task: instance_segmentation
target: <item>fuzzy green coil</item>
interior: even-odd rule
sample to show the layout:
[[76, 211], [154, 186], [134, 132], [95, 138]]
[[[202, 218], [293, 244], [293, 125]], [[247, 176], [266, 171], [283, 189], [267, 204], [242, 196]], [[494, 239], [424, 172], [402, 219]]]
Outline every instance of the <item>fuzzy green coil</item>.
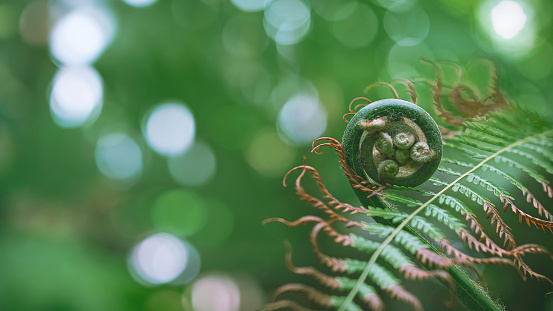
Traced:
[[413, 187], [422, 184], [432, 176], [439, 166], [442, 154], [442, 136], [436, 123], [428, 113], [418, 106], [406, 101], [398, 99], [383, 99], [366, 106], [354, 115], [350, 121], [344, 133], [342, 143], [346, 151], [348, 164], [361, 176], [382, 185], [386, 184]]

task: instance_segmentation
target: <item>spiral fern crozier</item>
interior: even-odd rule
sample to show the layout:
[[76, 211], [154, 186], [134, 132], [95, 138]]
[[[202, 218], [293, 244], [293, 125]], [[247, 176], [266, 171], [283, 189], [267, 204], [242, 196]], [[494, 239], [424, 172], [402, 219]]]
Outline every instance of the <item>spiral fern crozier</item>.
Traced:
[[442, 136], [436, 123], [426, 111], [414, 104], [400, 99], [385, 99], [374, 102], [360, 110], [349, 122], [344, 134], [342, 143], [346, 151], [349, 165], [357, 172], [363, 172], [367, 180], [371, 180], [381, 185], [418, 186], [430, 178], [438, 168], [442, 154]]

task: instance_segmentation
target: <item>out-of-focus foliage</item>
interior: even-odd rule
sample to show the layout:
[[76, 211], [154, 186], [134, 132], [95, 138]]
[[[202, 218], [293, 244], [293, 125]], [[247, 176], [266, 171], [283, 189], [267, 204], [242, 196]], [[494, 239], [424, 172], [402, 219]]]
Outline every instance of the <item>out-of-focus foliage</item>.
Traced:
[[[553, 70], [552, 4], [546, 0], [509, 1], [349, 0], [345, 1], [295, 0], [105, 0], [7, 0], [0, 5], [0, 310], [254, 310], [267, 300], [273, 289], [291, 279], [283, 264], [283, 238], [293, 241], [297, 264], [308, 264], [315, 259], [306, 245], [300, 244], [309, 229], [292, 231], [276, 226], [261, 226], [261, 220], [275, 215], [292, 220], [304, 214], [305, 205], [280, 183], [285, 172], [310, 152], [310, 141], [321, 135], [341, 137], [345, 125], [341, 117], [350, 102], [371, 82], [434, 77], [432, 68], [420, 63], [420, 58], [443, 59], [463, 64], [483, 57], [492, 59], [500, 70], [500, 86], [512, 100], [551, 118]], [[498, 294], [510, 310], [553, 310], [546, 284], [520, 281], [518, 275], [505, 267], [486, 268], [490, 290]], [[553, 250], [550, 236], [518, 225], [513, 231], [522, 243], [538, 242]], [[326, 174], [341, 176], [334, 156], [308, 156], [307, 161]], [[343, 201], [356, 202], [345, 177], [326, 181], [328, 188]], [[474, 65], [468, 79], [477, 87], [487, 87], [488, 69]], [[417, 293], [424, 303], [446, 293], [438, 285], [430, 284]], [[528, 264], [545, 275], [553, 275], [550, 263], [528, 258]], [[421, 84], [421, 106], [431, 111], [430, 92]], [[377, 99], [389, 96], [376, 90], [367, 96]]]

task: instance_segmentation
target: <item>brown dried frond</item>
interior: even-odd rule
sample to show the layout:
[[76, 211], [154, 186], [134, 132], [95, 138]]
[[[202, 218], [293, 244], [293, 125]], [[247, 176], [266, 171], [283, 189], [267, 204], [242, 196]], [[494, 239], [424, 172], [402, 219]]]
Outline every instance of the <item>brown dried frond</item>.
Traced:
[[[448, 254], [448, 255], [452, 255], [459, 259], [473, 263], [488, 264], [498, 264], [507, 265], [511, 266], [517, 270], [522, 277], [523, 275], [519, 269], [514, 262], [506, 258], [497, 257], [485, 258], [475, 258], [464, 253], [454, 247], [450, 244], [448, 240], [444, 239], [441, 242], [442, 247], [442, 251]], [[469, 266], [472, 270], [476, 272], [480, 277], [479, 273], [474, 268]]]
[[428, 279], [434, 277], [442, 279], [446, 283], [452, 294], [452, 295], [449, 301], [447, 301], [447, 305], [453, 306], [457, 299], [456, 292], [456, 286], [450, 275], [446, 272], [442, 270], [429, 270], [431, 271], [421, 269], [414, 265], [409, 264], [400, 266], [399, 271], [403, 273], [407, 279], [415, 280], [419, 280]]
[[[490, 253], [496, 255], [501, 256], [505, 255], [506, 251], [494, 242], [485, 232], [482, 226], [472, 214], [462, 213], [465, 217], [465, 221], [470, 222], [470, 227], [475, 233], [480, 235], [478, 242], [484, 241], [485, 246], [487, 246], [491, 250]], [[470, 242], [468, 243], [469, 248], [471, 248]]]
[[553, 259], [553, 254], [550, 253], [547, 249], [540, 245], [536, 244], [524, 244], [512, 250], [512, 253], [521, 255], [530, 254], [544, 254], [549, 256], [552, 261]]
[[[353, 188], [361, 191], [367, 193], [367, 197], [370, 198], [379, 195], [384, 195], [383, 191], [389, 188], [388, 186], [382, 186], [375, 183], [371, 183], [355, 173], [355, 172], [347, 163], [347, 158], [345, 150], [339, 141], [333, 138], [329, 137], [322, 137], [317, 139], [313, 143], [313, 147], [312, 152], [319, 154], [318, 149], [324, 146], [330, 147], [334, 149], [337, 154], [339, 158], [340, 167], [344, 172], [344, 174], [348, 179], [352, 185]], [[315, 144], [323, 140], [326, 140], [330, 142], [315, 145]]]
[[388, 88], [391, 92], [394, 99], [398, 99], [399, 97], [397, 90], [394, 88], [392, 84], [385, 82], [376, 82], [368, 86], [364, 89], [364, 93], [366, 93], [373, 88], [377, 86], [384, 86]]
[[310, 235], [310, 241], [313, 247], [314, 251], [321, 262], [323, 264], [327, 266], [334, 272], [345, 272], [347, 269], [347, 264], [345, 260], [334, 257], [329, 256], [321, 252], [318, 246], [317, 238], [319, 233], [321, 229], [324, 229], [330, 227], [327, 223], [319, 223], [314, 226]]
[[483, 113], [500, 109], [507, 107], [507, 103], [505, 99], [503, 94], [500, 92], [499, 88], [497, 68], [493, 62], [488, 61], [489, 68], [491, 72], [491, 77], [490, 81], [489, 90], [490, 94], [485, 97], [484, 101], [491, 101], [491, 103], [485, 106], [487, 110]]
[[455, 262], [451, 259], [443, 256], [429, 249], [425, 248], [418, 248], [416, 256], [418, 260], [430, 267], [434, 266], [438, 267], [447, 268]]
[[[501, 257], [509, 253], [501, 248], [481, 231], [481, 237], [482, 238], [478, 239], [471, 234], [471, 233], [464, 229], [463, 229], [458, 232], [458, 234], [463, 242], [466, 242], [468, 247], [478, 252], [482, 252], [491, 254], [496, 255]], [[482, 239], [484, 239], [484, 243], [481, 242]]]
[[[500, 256], [514, 256], [514, 261], [517, 265], [516, 268], [523, 278], [526, 273], [537, 278], [545, 280], [547, 278], [532, 271], [523, 261], [521, 257], [526, 254], [544, 254], [549, 256], [552, 261], [553, 259], [553, 255], [546, 249], [543, 246], [534, 244], [527, 244], [519, 246], [508, 251], [503, 249], [493, 242], [490, 238], [486, 236], [481, 226], [472, 215], [467, 214], [466, 217], [467, 221], [471, 220], [471, 227], [477, 234], [480, 233], [480, 241], [471, 235], [467, 233], [460, 234], [463, 241], [466, 241], [469, 247], [477, 251], [481, 251]], [[449, 248], [453, 246], [449, 246], [442, 244], [442, 247], [448, 248], [448, 255], [449, 254], [454, 253], [455, 257], [465, 258], [464, 254], [458, 253], [453, 249], [449, 249]], [[475, 263], [482, 263], [482, 259], [478, 259]], [[505, 198], [506, 204], [512, 203], [507, 202], [508, 198]], [[465, 259], [472, 261], [469, 257]], [[483, 244], [481, 241], [482, 240], [486, 241]]]
[[517, 208], [514, 204], [510, 198], [503, 196], [499, 197], [504, 204], [504, 211], [506, 211], [510, 206], [512, 211], [518, 216], [520, 223], [524, 219], [530, 227], [532, 223], [536, 228], [540, 228], [545, 231], [545, 228], [549, 229], [553, 234], [553, 222], [541, 219], [531, 216]]
[[299, 292], [305, 296], [309, 300], [321, 306], [329, 308], [333, 306], [333, 302], [330, 296], [319, 291], [313, 288], [303, 284], [295, 283], [290, 283], [292, 284], [287, 284], [280, 287], [275, 291], [274, 296], [274, 300], [283, 293], [288, 292]]
[[527, 203], [532, 203], [533, 206], [537, 209], [540, 216], [543, 216], [547, 218], [552, 221], [553, 221], [553, 214], [547, 211], [544, 207], [534, 196], [528, 189], [525, 189], [522, 191], [524, 196], [526, 196]]
[[[468, 86], [459, 84], [452, 89], [449, 95], [449, 100], [458, 111], [469, 118], [474, 118], [478, 116], [482, 115], [482, 111], [485, 106], [485, 104], [477, 99], [474, 91]], [[469, 95], [474, 100], [468, 100], [463, 97], [463, 91], [469, 94]]]
[[304, 216], [295, 221], [290, 222], [282, 218], [276, 218], [278, 217], [265, 219], [262, 223], [264, 224], [272, 222], [279, 222], [284, 224], [290, 227], [292, 227], [307, 223], [308, 222], [325, 222], [324, 220], [319, 217], [315, 216], [307, 215], [309, 216]]
[[440, 98], [442, 94], [443, 82], [443, 76], [440, 67], [435, 63], [427, 59], [423, 59], [423, 61], [433, 66], [435, 70], [436, 74], [436, 81], [433, 85], [433, 105], [438, 117], [443, 118], [447, 124], [456, 127], [460, 127], [466, 120], [465, 118], [454, 114], [446, 110], [443, 106]]
[[487, 201], [484, 201], [483, 208], [486, 213], [486, 217], [487, 219], [491, 217], [490, 224], [496, 223], [496, 231], [501, 239], [504, 235], [504, 241], [507, 245], [508, 249], [512, 249], [516, 247], [516, 243], [514, 237], [510, 231], [511, 228], [506, 224], [500, 216], [499, 213], [491, 203]]
[[[296, 167], [292, 169], [286, 174], [285, 179], [288, 175], [288, 174], [297, 169], [302, 169], [302, 173], [298, 177], [296, 180], [296, 189], [297, 193], [301, 198], [302, 200], [306, 200], [316, 207], [322, 208], [321, 204], [324, 205], [323, 202], [307, 194], [301, 185], [301, 180], [304, 175], [306, 170], [310, 172], [311, 175], [316, 182], [319, 187], [320, 191], [323, 193], [323, 197], [330, 200], [328, 204], [338, 210], [343, 209], [343, 212], [347, 212], [353, 214], [359, 213], [363, 213], [367, 212], [367, 209], [363, 207], [355, 207], [351, 205], [346, 203], [342, 203], [333, 196], [328, 190], [324, 184], [320, 175], [313, 167], [305, 165], [301, 165]], [[332, 215], [331, 217], [339, 218], [341, 216], [336, 216], [329, 212], [326, 212]], [[348, 221], [345, 219], [338, 219], [342, 221]]]
[[453, 131], [446, 128], [440, 127], [439, 128], [440, 132], [442, 135], [442, 139], [451, 139], [456, 136], [461, 134], [463, 132], [459, 131]]
[[392, 298], [400, 300], [405, 302], [413, 306], [413, 308], [417, 311], [422, 311], [423, 309], [421, 304], [419, 300], [412, 294], [408, 291], [404, 289], [401, 285], [395, 285], [384, 289]]
[[350, 235], [342, 234], [333, 229], [329, 224], [329, 226], [322, 227], [329, 237], [333, 238], [335, 242], [344, 246], [349, 246], [353, 244], [353, 241]]
[[[345, 246], [353, 244], [350, 236], [341, 234], [336, 231], [330, 226], [334, 221], [332, 220], [325, 221], [319, 217], [310, 215], [308, 216], [304, 216], [295, 221], [291, 222], [281, 218], [269, 218], [263, 221], [263, 225], [270, 222], [279, 222], [284, 224], [290, 227], [296, 226], [310, 222], [315, 222], [319, 223], [314, 227], [318, 230], [324, 229], [330, 237], [334, 238], [334, 241]], [[361, 226], [361, 223], [352, 221], [345, 225], [354, 226]]]
[[350, 112], [352, 113], [347, 113], [342, 116], [342, 117], [344, 121], [344, 122], [349, 123], [349, 120], [346, 119], [347, 116], [354, 115], [357, 113], [355, 112]]
[[416, 90], [414, 86], [413, 82], [412, 82], [408, 80], [400, 80], [396, 82], [403, 84], [407, 87], [407, 88], [413, 104], [418, 105], [418, 98]]
[[[373, 103], [368, 98], [362, 97], [359, 97], [355, 98], [351, 101], [350, 102], [348, 106], [348, 110], [351, 112], [356, 112], [359, 107], [363, 107], [367, 105]], [[363, 104], [359, 104], [352, 108], [353, 103], [359, 100], [363, 100], [367, 102]]]
[[323, 273], [319, 271], [312, 267], [295, 267], [292, 261], [292, 250], [289, 242], [285, 243], [286, 248], [285, 259], [285, 263], [287, 268], [294, 273], [299, 274], [311, 275], [318, 281], [322, 284], [330, 288], [335, 289], [339, 288], [341, 284], [338, 280]]
[[543, 187], [543, 191], [546, 192], [550, 199], [551, 198], [553, 197], [553, 191], [551, 187], [550, 186], [547, 181], [543, 180], [539, 182], [541, 183]]
[[545, 276], [535, 272], [522, 260], [521, 256], [516, 255], [514, 258], [515, 263], [519, 266], [519, 269], [522, 269], [524, 277], [527, 273], [528, 274], [532, 277], [542, 281], [545, 281], [553, 285], [553, 281], [548, 278]]
[[528, 244], [517, 247], [511, 251], [514, 255], [514, 261], [522, 271], [523, 279], [527, 272], [531, 277], [534, 277], [540, 280], [546, 281], [553, 285], [553, 282], [548, 278], [540, 274], [536, 273], [522, 260], [522, 256], [529, 254], [543, 254], [548, 256], [553, 261], [553, 255], [546, 249], [543, 246], [534, 244]]
[[384, 303], [377, 294], [369, 294], [362, 297], [363, 301], [369, 306], [371, 310], [376, 311], [384, 311], [385, 309]]
[[446, 239], [441, 239], [440, 243], [443, 252], [444, 252], [448, 255], [452, 255], [457, 258], [470, 262], [474, 263], [491, 264], [503, 264], [510, 265], [517, 268], [513, 261], [506, 258], [495, 257], [485, 258], [475, 258], [462, 252], [458, 250], [450, 244], [450, 241]]
[[[292, 310], [299, 311], [317, 311], [315, 310], [306, 308], [290, 300], [281, 300], [267, 304], [259, 311], [270, 311], [282, 309]], [[322, 305], [325, 307], [329, 308], [331, 306]]]
[[[295, 187], [297, 195], [299, 195], [301, 200], [305, 200], [313, 206], [322, 210], [333, 218], [343, 222], [350, 223], [350, 220], [340, 215], [331, 209], [323, 202], [307, 193], [301, 185], [301, 180], [304, 175], [306, 170], [309, 170], [312, 175], [316, 181], [321, 190], [325, 196], [333, 198], [334, 204], [338, 204], [339, 202], [331, 196], [322, 181], [317, 171], [313, 168], [309, 166], [305, 165], [301, 165], [294, 168], [289, 171], [285, 176], [283, 182], [283, 183], [286, 188], [286, 179], [290, 173], [298, 169], [302, 169], [302, 171], [296, 180]], [[355, 208], [347, 204], [347, 210], [353, 213], [364, 211], [357, 208]]]
[[[482, 99], [473, 88], [461, 82], [462, 78], [462, 69], [456, 64], [442, 61], [439, 63], [456, 66], [457, 74], [457, 81], [455, 85], [451, 86], [447, 86], [443, 84], [443, 74], [440, 66], [436, 63], [423, 58], [423, 61], [433, 66], [436, 74], [436, 81], [433, 85], [433, 96], [434, 108], [438, 116], [444, 119], [448, 125], [459, 127], [467, 120], [481, 117], [490, 112], [508, 107], [506, 101], [503, 95], [498, 88], [498, 79], [496, 69], [492, 62], [489, 62], [491, 74], [490, 88], [490, 94]], [[443, 105], [440, 98], [443, 94], [443, 88], [449, 88], [448, 99], [452, 106], [459, 113], [454, 113], [446, 110]]]

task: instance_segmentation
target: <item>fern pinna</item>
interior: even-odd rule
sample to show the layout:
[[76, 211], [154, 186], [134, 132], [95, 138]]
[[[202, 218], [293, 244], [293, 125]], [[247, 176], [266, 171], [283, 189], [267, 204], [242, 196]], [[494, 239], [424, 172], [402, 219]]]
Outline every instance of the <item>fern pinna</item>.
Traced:
[[[441, 65], [429, 62], [436, 69], [435, 81], [421, 80], [431, 84], [434, 110], [444, 126], [439, 126], [418, 104], [417, 93], [412, 81], [402, 81], [410, 95], [411, 102], [401, 100], [393, 84], [377, 83], [389, 88], [394, 98], [372, 102], [363, 96], [350, 102], [350, 113], [343, 116], [354, 115], [346, 128], [342, 142], [328, 137], [319, 138], [313, 144], [313, 152], [318, 153], [325, 147], [332, 148], [338, 155], [340, 166], [362, 205], [358, 206], [342, 203], [329, 192], [316, 169], [307, 165], [296, 166], [287, 175], [298, 172], [294, 187], [301, 199], [324, 212], [329, 217], [305, 216], [293, 222], [274, 217], [264, 222], [279, 222], [292, 227], [305, 224], [312, 225], [310, 240], [315, 253], [324, 267], [318, 270], [312, 267], [295, 267], [292, 261], [290, 245], [287, 249], [286, 265], [292, 272], [311, 276], [329, 290], [325, 292], [303, 284], [287, 284], [276, 290], [273, 302], [266, 305], [263, 310], [291, 309], [296, 310], [313, 310], [286, 298], [288, 292], [300, 292], [320, 308], [343, 310], [384, 310], [383, 295], [403, 301], [417, 310], [423, 310], [420, 300], [402, 285], [403, 279], [418, 280], [437, 278], [450, 288], [452, 295], [451, 304], [459, 299], [469, 310], [501, 310], [499, 306], [478, 283], [468, 277], [464, 269], [475, 269], [473, 264], [505, 264], [517, 269], [523, 278], [529, 276], [553, 284], [549, 278], [534, 271], [523, 261], [526, 254], [539, 254], [553, 258], [545, 248], [535, 244], [517, 245], [510, 228], [501, 217], [499, 209], [516, 214], [519, 221], [539, 229], [553, 231], [553, 216], [538, 199], [521, 180], [528, 177], [543, 189], [547, 200], [552, 197], [552, 189], [544, 174], [553, 174], [553, 124], [537, 115], [507, 101], [497, 87], [497, 76], [493, 70], [488, 96], [481, 96], [469, 86], [460, 82], [448, 87], [443, 81]], [[318, 246], [317, 239], [320, 234], [328, 235], [337, 243], [366, 254], [366, 261], [325, 254]], [[301, 184], [305, 175], [311, 175], [323, 196], [308, 193]], [[520, 191], [525, 202], [516, 201], [506, 190], [491, 179], [504, 181]], [[454, 246], [452, 236], [456, 236], [469, 248], [482, 255], [475, 257]], [[484, 230], [483, 221], [489, 221], [495, 230], [494, 237]], [[481, 219], [476, 216], [475, 209], [483, 209], [487, 218]], [[355, 214], [367, 215], [366, 219], [350, 216]]]

